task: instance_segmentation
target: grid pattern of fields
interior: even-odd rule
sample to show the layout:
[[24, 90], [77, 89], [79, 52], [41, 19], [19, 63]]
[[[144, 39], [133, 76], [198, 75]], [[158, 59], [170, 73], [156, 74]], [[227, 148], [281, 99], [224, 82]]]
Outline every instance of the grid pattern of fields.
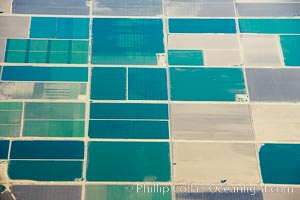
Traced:
[[[300, 7], [300, 0], [94, 0], [90, 1], [82, 0], [1, 0], [0, 7], [0, 185], [7, 189], [0, 194], [0, 200], [51, 200], [191, 200], [297, 200], [300, 195]], [[242, 187], [245, 183], [255, 191], [233, 192], [217, 192], [215, 184], [221, 187]], [[271, 187], [280, 187], [279, 191], [271, 192]]]

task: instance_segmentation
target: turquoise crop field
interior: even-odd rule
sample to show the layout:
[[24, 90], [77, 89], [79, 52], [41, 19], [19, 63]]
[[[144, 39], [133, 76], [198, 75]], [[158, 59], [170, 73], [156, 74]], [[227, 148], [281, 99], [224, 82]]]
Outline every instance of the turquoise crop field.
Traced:
[[0, 0], [0, 200], [300, 200], [300, 6], [300, 0], [71, 0]]

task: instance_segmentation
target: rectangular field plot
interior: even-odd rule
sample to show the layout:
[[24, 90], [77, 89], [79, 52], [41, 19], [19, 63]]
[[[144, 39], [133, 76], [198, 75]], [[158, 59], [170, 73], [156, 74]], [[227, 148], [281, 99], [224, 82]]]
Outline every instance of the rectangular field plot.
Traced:
[[128, 99], [131, 100], [166, 100], [168, 99], [167, 90], [167, 80], [166, 69], [140, 68], [129, 68], [128, 71]]
[[250, 141], [254, 139], [251, 125], [251, 121], [250, 110], [248, 105], [235, 105], [227, 104], [229, 105], [217, 104], [176, 104], [171, 104], [171, 109], [172, 129], [173, 139], [184, 140], [241, 140]]
[[20, 135], [20, 129], [21, 125], [0, 125], [0, 137], [19, 137]]
[[216, 2], [206, 1], [184, 0], [167, 0], [166, 7], [167, 11], [167, 15], [170, 17], [235, 17], [234, 4], [232, 1], [220, 1]]
[[300, 149], [300, 144], [265, 144], [260, 147], [259, 152], [260, 165], [261, 169], [262, 178], [264, 183], [275, 184], [300, 184], [299, 168], [300, 166], [300, 157], [299, 153]]
[[169, 50], [168, 53], [168, 61], [169, 65], [183, 65], [200, 66], [204, 65], [203, 60], [203, 51], [201, 50]]
[[257, 140], [268, 141], [300, 141], [300, 134], [298, 130], [300, 130], [300, 105], [285, 105], [275, 104], [265, 105], [255, 104], [251, 106], [252, 108], [253, 123], [255, 130]]
[[171, 94], [171, 99], [174, 101], [235, 101], [238, 94], [246, 94], [245, 86], [242, 69], [224, 68], [198, 68], [200, 69], [192, 68], [170, 68]]
[[280, 56], [281, 50], [279, 46], [278, 37], [279, 36], [271, 35], [241, 35], [241, 45], [243, 49], [242, 53], [243, 51], [244, 62], [247, 67], [256, 66], [266, 66], [279, 67], [282, 65]]
[[114, 68], [104, 67], [93, 67], [92, 72], [91, 93], [91, 99], [94, 100], [125, 100], [126, 98], [126, 79], [127, 72], [126, 68], [112, 67]]
[[172, 33], [217, 33], [232, 34], [236, 33], [236, 29], [235, 20], [233, 19], [169, 19], [169, 32]]
[[[31, 17], [19, 16], [0, 16], [0, 38], [28, 38], [29, 34], [30, 18]], [[4, 2], [1, 2], [1, 6], [2, 4]]]
[[2, 0], [0, 6], [0, 10], [5, 14], [10, 14], [11, 12], [12, 0]]
[[22, 111], [22, 103], [16, 102], [0, 102], [0, 110], [3, 111]]
[[22, 114], [22, 107], [23, 107], [22, 103], [8, 102], [0, 102], [0, 137], [18, 137], [20, 134], [20, 130]]
[[29, 102], [25, 103], [25, 113], [24, 118], [25, 120], [44, 119], [55, 119], [59, 120], [66, 119], [85, 119], [85, 104], [83, 103], [55, 103], [45, 102], [38, 103], [32, 102]]
[[38, 82], [8, 82], [0, 82], [0, 99], [72, 99], [76, 100], [77, 99], [86, 97], [86, 83], [66, 83], [68, 82], [60, 83], [56, 83], [52, 82], [52, 83], [46, 82], [48, 83]]
[[87, 82], [88, 76], [88, 68], [86, 67], [44, 67], [22, 66], [5, 66], [7, 67], [3, 67], [3, 70], [1, 80], [6, 81], [56, 81], [83, 82]]
[[31, 21], [30, 34], [30, 38], [46, 38], [69, 39], [89, 39], [89, 19], [87, 18], [63, 18], [51, 17], [53, 18], [47, 17], [32, 17]]
[[239, 37], [235, 34], [188, 34], [190, 33], [172, 34], [172, 33], [168, 35], [168, 48], [172, 50], [232, 50], [234, 49], [237, 50], [239, 49]]
[[9, 146], [10, 142], [11, 141], [5, 140], [0, 140], [0, 160], [7, 159], [8, 159]]
[[156, 142], [152, 143], [140, 142], [90, 142], [89, 145], [88, 156], [87, 179], [89, 181], [118, 181], [125, 182], [134, 181], [132, 182], [141, 181], [151, 182], [156, 181], [170, 181], [170, 165], [169, 144], [167, 143]]
[[63, 40], [29, 39], [8, 39], [7, 42], [5, 56], [5, 62], [10, 63], [46, 63], [69, 64], [86, 64], [88, 61], [88, 40]]
[[12, 13], [19, 14], [38, 14], [59, 15], [89, 15], [89, 8], [86, 4], [86, 0], [72, 0], [72, 6], [70, 6], [70, 1], [52, 0], [29, 0], [24, 2], [23, 0], [14, 0], [12, 6]]
[[240, 29], [241, 33], [248, 33], [267, 34], [300, 34], [300, 20], [296, 19], [239, 19], [239, 21]]
[[89, 125], [89, 138], [114, 138], [119, 139], [117, 138], [132, 139], [169, 139], [169, 129], [167, 121], [144, 121], [138, 120], [140, 121], [128, 120], [90, 120]]
[[162, 15], [163, 8], [162, 7], [162, 0], [142, 0], [144, 1], [136, 0], [96, 0], [93, 4], [93, 15], [97, 15], [118, 16], [153, 16]]
[[61, 121], [47, 120], [43, 121], [39, 120], [25, 120], [24, 125], [23, 132], [23, 136], [34, 137], [84, 137], [85, 123], [84, 121]]
[[174, 167], [174, 178], [176, 183], [185, 183], [194, 182], [206, 184], [218, 184], [222, 180], [226, 180], [227, 184], [236, 184], [241, 183], [256, 184], [260, 182], [256, 155], [255, 150], [255, 146], [251, 144], [223, 143], [203, 143], [199, 144], [195, 143], [181, 143], [177, 142], [173, 144], [174, 154], [174, 159], [173, 162], [177, 163]]
[[300, 58], [299, 54], [300, 48], [300, 35], [284, 35], [280, 36], [280, 40], [282, 48], [284, 59], [285, 65], [288, 66], [300, 66]]
[[297, 2], [291, 3], [285, 3], [286, 1], [277, 2], [273, 0], [274, 1], [268, 1], [271, 3], [258, 2], [260, 3], [251, 3], [251, 1], [248, 2], [250, 3], [236, 3], [238, 15], [241, 17], [294, 17], [298, 14], [300, 13], [300, 3], [295, 3]]
[[132, 103], [91, 103], [90, 108], [90, 119], [150, 119], [167, 120], [168, 118], [168, 105], [166, 104], [154, 104]]
[[74, 181], [77, 179], [81, 179], [82, 175], [82, 169], [83, 161], [59, 161], [37, 160], [10, 160], [8, 168], [8, 174], [11, 180], [22, 180], [45, 181]]
[[0, 124], [19, 124], [21, 123], [21, 119], [22, 111], [1, 111], [0, 109]]
[[43, 140], [43, 141], [36, 140], [34, 141], [13, 141], [12, 144], [11, 148], [10, 159], [83, 159], [84, 155], [84, 143], [80, 141], [47, 141]]
[[77, 185], [14, 185], [10, 187], [11, 192], [15, 197], [16, 199], [31, 200], [42, 200], [40, 199], [47, 200], [53, 199], [58, 200], [81, 200], [82, 187]]
[[295, 102], [300, 100], [300, 92], [299, 88], [300, 80], [300, 70], [296, 69], [246, 69], [246, 73], [248, 82], [249, 94], [251, 101], [269, 101], [287, 102], [285, 101], [291, 102]]
[[141, 191], [145, 188], [147, 191], [148, 187], [150, 190], [150, 187], [145, 185], [146, 186], [139, 191], [141, 192], [135, 192], [140, 190], [137, 185], [87, 185], [85, 191], [85, 200], [95, 200], [99, 199], [104, 200], [113, 200], [117, 199], [130, 200], [138, 200], [136, 199], [143, 200], [172, 200], [171, 195], [171, 187], [166, 186], [162, 186], [162, 192], [164, 187], [164, 189], [165, 193], [161, 192], [149, 193], [143, 192]]
[[157, 65], [157, 53], [164, 53], [163, 32], [163, 25], [161, 19], [133, 19], [123, 18], [125, 19], [117, 18], [93, 18], [92, 55], [92, 64], [118, 64], [141, 65]]
[[204, 50], [204, 60], [205, 66], [215, 67], [216, 66], [223, 66], [236, 67], [240, 67], [242, 64], [240, 52], [239, 50]]

